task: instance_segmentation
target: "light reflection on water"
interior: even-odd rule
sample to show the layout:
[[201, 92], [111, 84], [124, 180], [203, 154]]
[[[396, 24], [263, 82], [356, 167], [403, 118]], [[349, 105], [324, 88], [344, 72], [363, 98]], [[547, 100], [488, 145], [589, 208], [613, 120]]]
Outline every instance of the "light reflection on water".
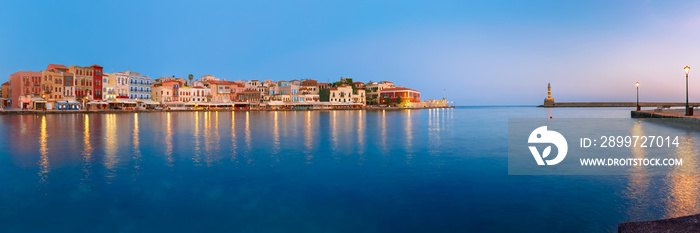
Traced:
[[[503, 230], [575, 232], [594, 224], [604, 231], [614, 230], [620, 221], [639, 221], [700, 213], [700, 181], [697, 176], [648, 176], [644, 167], [635, 167], [629, 176], [560, 177], [556, 176], [507, 176], [506, 146], [507, 118], [553, 116], [628, 117], [628, 110], [603, 110], [583, 113], [580, 109], [496, 108], [462, 108], [400, 111], [196, 112], [150, 113], [128, 114], [30, 115], [0, 116], [0, 132], [8, 135], [0, 146], [0, 171], [12, 179], [0, 180], [0, 186], [12, 188], [0, 193], [0, 231], [9, 227], [26, 231], [37, 231], [31, 226], [47, 226], [72, 219], [92, 219], [93, 231], [138, 231], [160, 225], [159, 230], [187, 231], [256, 230], [314, 232], [342, 231], [365, 232], [487, 231], [495, 224]], [[680, 130], [681, 142], [676, 154], [688, 165], [677, 169], [697, 169], [697, 133]], [[636, 121], [629, 131], [633, 136], [653, 133], [646, 122]], [[543, 216], [560, 216], [560, 225], [541, 224]], [[82, 224], [63, 224], [65, 233], [81, 229]], [[636, 157], [648, 156], [646, 151], [633, 148], [629, 152]]]
[[[700, 213], [700, 176], [694, 175], [670, 175], [665, 177], [664, 181], [669, 184], [668, 195], [665, 201], [664, 209], [666, 213], [664, 217], [668, 218], [696, 214]], [[687, 173], [690, 171], [697, 171], [698, 168], [697, 163], [698, 152], [696, 148], [697, 144], [694, 135], [688, 134], [680, 137], [680, 144], [676, 151], [676, 157], [683, 159], [683, 166], [674, 166], [674, 172]]]

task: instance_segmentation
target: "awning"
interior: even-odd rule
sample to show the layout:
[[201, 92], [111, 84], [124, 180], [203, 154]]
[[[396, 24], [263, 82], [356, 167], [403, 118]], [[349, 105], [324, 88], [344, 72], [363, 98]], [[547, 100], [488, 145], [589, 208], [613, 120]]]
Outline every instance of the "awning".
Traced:
[[[30, 102], [31, 100], [31, 102], [44, 103], [47, 101], [41, 98], [31, 98]], [[24, 99], [26, 98], [23, 98], [22, 102], [27, 102]]]
[[136, 104], [136, 102], [132, 100], [119, 99], [115, 99], [114, 102], [121, 103], [132, 104]]
[[143, 104], [150, 105], [156, 105], [160, 104], [160, 103], [150, 100], [145, 100], [147, 101], [142, 101]]
[[288, 104], [282, 101], [269, 101], [271, 102], [266, 102], [266, 104], [271, 106], [280, 105], [288, 105]]

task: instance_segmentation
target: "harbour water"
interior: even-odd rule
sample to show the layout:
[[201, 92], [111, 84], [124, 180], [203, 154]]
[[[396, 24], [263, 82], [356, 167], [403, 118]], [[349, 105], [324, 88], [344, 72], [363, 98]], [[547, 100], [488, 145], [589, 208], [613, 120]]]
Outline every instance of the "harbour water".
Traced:
[[[0, 232], [396, 232], [611, 232], [621, 222], [659, 219], [700, 213], [700, 176], [508, 176], [508, 118], [584, 117], [589, 118], [629, 118], [629, 108], [458, 107], [454, 109], [390, 111], [206, 112], [177, 112], [103, 114], [3, 115], [0, 119]], [[693, 147], [684, 149], [697, 158], [697, 132], [677, 128]]]

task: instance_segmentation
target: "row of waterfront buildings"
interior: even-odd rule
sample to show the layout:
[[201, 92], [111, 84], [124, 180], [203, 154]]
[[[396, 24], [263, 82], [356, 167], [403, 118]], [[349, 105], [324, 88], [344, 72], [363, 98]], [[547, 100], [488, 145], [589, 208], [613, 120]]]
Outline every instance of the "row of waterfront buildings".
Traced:
[[344, 78], [332, 83], [321, 83], [311, 79], [283, 81], [261, 80], [250, 80], [228, 81], [208, 74], [195, 80], [191, 74], [189, 78], [164, 77], [153, 80], [148, 76], [140, 73], [129, 71], [110, 73], [103, 72], [103, 67], [98, 65], [82, 66], [49, 64], [44, 71], [20, 71], [10, 75], [8, 81], [2, 84], [0, 91], [0, 107], [43, 110], [118, 109], [127, 109], [167, 107], [195, 107], [226, 106], [232, 108], [240, 107], [247, 108], [254, 105], [258, 107], [302, 106], [311, 108], [315, 106], [328, 106], [363, 107], [367, 105], [383, 105], [415, 107], [430, 105], [447, 105], [445, 100], [421, 102], [420, 92], [412, 89], [396, 86], [390, 81], [353, 82], [352, 79]]

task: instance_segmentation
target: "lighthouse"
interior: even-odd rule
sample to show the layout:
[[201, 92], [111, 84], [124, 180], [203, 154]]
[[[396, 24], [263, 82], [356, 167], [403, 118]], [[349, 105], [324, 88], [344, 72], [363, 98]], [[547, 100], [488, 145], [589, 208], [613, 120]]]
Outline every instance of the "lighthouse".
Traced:
[[542, 104], [546, 107], [548, 106], [550, 107], [555, 105], [554, 100], [551, 96], [551, 83], [548, 83], [547, 92], [547, 97], [548, 98], [544, 99], [544, 104]]

